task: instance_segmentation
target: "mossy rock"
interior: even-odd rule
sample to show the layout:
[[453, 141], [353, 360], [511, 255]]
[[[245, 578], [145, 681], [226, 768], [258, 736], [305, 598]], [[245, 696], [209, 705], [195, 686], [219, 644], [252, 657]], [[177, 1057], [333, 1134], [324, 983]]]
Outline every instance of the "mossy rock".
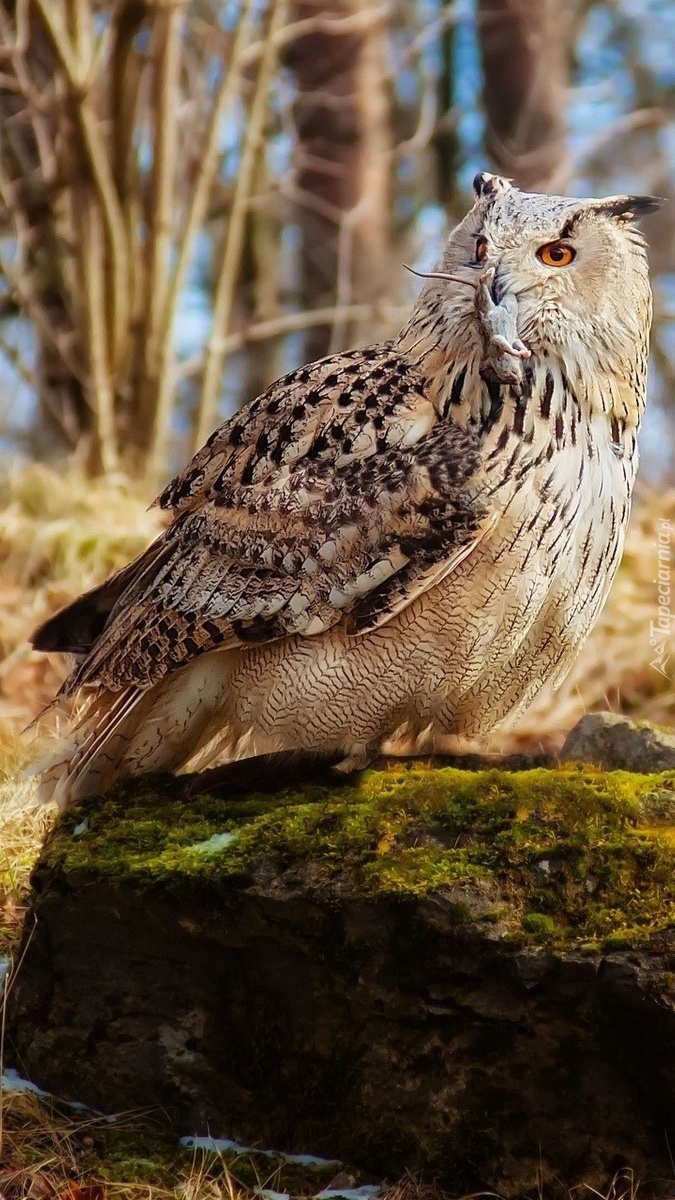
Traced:
[[542, 1163], [568, 1187], [583, 1182], [602, 1188], [622, 1160], [642, 1172], [642, 1195], [668, 1163], [662, 1132], [675, 1115], [675, 772], [649, 776], [575, 769], [480, 772], [402, 764], [346, 783], [184, 802], [175, 780], [147, 779], [80, 807], [62, 819], [47, 841], [35, 874], [23, 965], [14, 988], [9, 1024], [17, 1064], [43, 1085], [107, 1109], [156, 1105], [180, 1134], [204, 1132], [342, 1159], [392, 1177], [405, 1168], [427, 1170], [457, 1192], [485, 1187], [514, 1196], [536, 1186]]
[[354, 786], [290, 788], [274, 796], [255, 794], [230, 800], [203, 796], [189, 803], [175, 797], [175, 781], [152, 778], [75, 809], [63, 819], [46, 845], [38, 868], [42, 887], [52, 872], [75, 881], [127, 881], [140, 891], [162, 889], [177, 896], [216, 879], [235, 879], [272, 888], [300, 886], [309, 894], [368, 898], [421, 896], [439, 890], [467, 889], [467, 903], [458, 905], [457, 920], [475, 915], [476, 893], [484, 899], [479, 919], [498, 924], [500, 937], [525, 943], [528, 935], [555, 947], [598, 947], [617, 936], [637, 944], [675, 921], [675, 772], [652, 776], [575, 769], [477, 772], [401, 766], [384, 772], [366, 772]]

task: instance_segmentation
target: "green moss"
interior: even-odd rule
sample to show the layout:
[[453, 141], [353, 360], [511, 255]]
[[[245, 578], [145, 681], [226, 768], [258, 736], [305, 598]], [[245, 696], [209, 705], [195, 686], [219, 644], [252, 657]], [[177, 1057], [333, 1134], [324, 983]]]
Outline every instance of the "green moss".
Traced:
[[640, 929], [626, 929], [619, 932], [609, 935], [602, 940], [602, 949], [604, 953], [613, 953], [627, 950], [635, 948], [639, 944], [642, 939], [642, 934]]
[[193, 1158], [192, 1152], [178, 1143], [177, 1139], [140, 1129], [118, 1131], [113, 1129], [104, 1131], [98, 1141], [97, 1150], [97, 1174], [107, 1182], [133, 1183], [163, 1186], [174, 1184], [189, 1171]]
[[117, 1130], [113, 1127], [100, 1130], [92, 1143], [90, 1154], [92, 1161], [85, 1164], [89, 1169], [95, 1169], [96, 1176], [107, 1183], [149, 1185], [157, 1188], [182, 1190], [181, 1185], [188, 1177], [194, 1177], [197, 1169], [200, 1180], [219, 1180], [227, 1173], [235, 1183], [249, 1189], [265, 1186], [297, 1196], [314, 1196], [336, 1172], [336, 1163], [304, 1165], [267, 1152], [191, 1148], [181, 1145], [176, 1137], [138, 1128]]
[[538, 936], [549, 935], [555, 933], [555, 923], [552, 918], [540, 913], [527, 913], [522, 916], [521, 921], [522, 928], [528, 933]]
[[256, 794], [226, 800], [207, 796], [188, 803], [176, 797], [175, 780], [147, 779], [69, 812], [48, 840], [41, 862], [41, 871], [61, 873], [74, 883], [96, 879], [131, 880], [137, 888], [191, 889], [239, 880], [270, 887], [277, 879], [309, 891], [358, 896], [413, 897], [444, 890], [456, 906], [457, 920], [479, 920], [499, 925], [504, 936], [580, 947], [598, 946], [618, 937], [633, 945], [675, 920], [675, 772], [651, 776], [574, 768], [474, 772], [454, 769], [399, 765], [388, 770], [364, 773], [352, 786], [290, 788], [272, 796]]

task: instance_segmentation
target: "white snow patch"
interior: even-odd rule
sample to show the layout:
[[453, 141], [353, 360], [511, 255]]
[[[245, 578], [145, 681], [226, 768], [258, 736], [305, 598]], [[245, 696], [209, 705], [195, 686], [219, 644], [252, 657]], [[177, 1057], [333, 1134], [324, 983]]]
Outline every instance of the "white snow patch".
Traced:
[[56, 1097], [51, 1093], [43, 1089], [31, 1081], [24, 1078], [13, 1068], [7, 1068], [4, 1072], [0, 1074], [0, 1091], [29, 1092], [47, 1099], [55, 1099], [60, 1103], [75, 1111], [86, 1112], [103, 1119], [108, 1124], [116, 1123], [119, 1118], [117, 1114], [105, 1114], [79, 1101], [66, 1100]]
[[254, 1151], [234, 1141], [227, 1139], [214, 1138], [209, 1136], [187, 1136], [179, 1139], [179, 1144], [188, 1148], [201, 1149], [215, 1153], [232, 1152], [241, 1154], [252, 1153], [259, 1153], [266, 1154], [269, 1152], [263, 1151]]
[[317, 1156], [306, 1154], [282, 1154], [283, 1159], [290, 1163], [311, 1167], [337, 1167], [342, 1165], [340, 1160], [322, 1158]]
[[373, 1197], [379, 1195], [383, 1189], [382, 1185], [372, 1184], [374, 1185], [364, 1185], [354, 1188], [339, 1188], [333, 1189], [327, 1188], [318, 1193], [316, 1200], [330, 1200], [334, 1197], [339, 1197], [345, 1200], [368, 1200], [369, 1197]]
[[[330, 1167], [334, 1168], [342, 1165], [340, 1160], [323, 1158], [315, 1155], [307, 1154], [292, 1154], [274, 1150], [248, 1147], [232, 1140], [215, 1138], [208, 1136], [185, 1136], [178, 1143], [189, 1148], [202, 1149], [213, 1152], [231, 1152], [239, 1154], [258, 1154], [273, 1159], [281, 1159], [289, 1163], [317, 1168]], [[342, 1193], [335, 1192], [336, 1197]], [[361, 1200], [361, 1196], [356, 1199]]]
[[[258, 1154], [292, 1163], [309, 1167], [341, 1167], [340, 1160], [323, 1158], [309, 1154], [294, 1154], [248, 1147], [234, 1141], [206, 1136], [188, 1136], [180, 1138], [180, 1144], [189, 1148], [200, 1149], [215, 1152], [233, 1152], [239, 1154]], [[315, 1194], [315, 1200], [368, 1200], [379, 1195], [383, 1190], [383, 1184], [371, 1184], [352, 1188], [327, 1188]], [[265, 1200], [289, 1200], [287, 1193], [258, 1188], [255, 1192]]]
[[18, 1075], [18, 1072], [12, 1068], [7, 1068], [0, 1076], [0, 1088], [5, 1091], [22, 1092], [30, 1092], [45, 1097], [49, 1098], [50, 1094], [42, 1089], [37, 1085], [26, 1079]]

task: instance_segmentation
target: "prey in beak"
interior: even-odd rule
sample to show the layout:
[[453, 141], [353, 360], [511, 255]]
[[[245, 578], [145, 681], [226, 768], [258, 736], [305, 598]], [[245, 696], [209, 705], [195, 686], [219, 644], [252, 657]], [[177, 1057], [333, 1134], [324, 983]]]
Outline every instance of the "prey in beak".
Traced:
[[483, 355], [480, 371], [481, 376], [490, 381], [512, 385], [520, 395], [524, 378], [523, 362], [531, 357], [531, 351], [518, 336], [517, 325], [518, 308], [516, 297], [511, 293], [505, 294], [498, 303], [495, 299], [493, 287], [496, 269], [490, 266], [476, 281], [445, 272], [419, 272], [410, 267], [405, 267], [412, 273], [426, 279], [438, 279], [470, 286], [475, 289], [474, 305], [483, 344]]
[[531, 356], [531, 352], [518, 336], [517, 325], [518, 308], [516, 296], [507, 292], [497, 304], [493, 298], [493, 286], [495, 270], [492, 266], [482, 274], [476, 284], [475, 307], [483, 341], [484, 357], [481, 366], [481, 375], [489, 380], [509, 384], [520, 392], [524, 379], [523, 362]]

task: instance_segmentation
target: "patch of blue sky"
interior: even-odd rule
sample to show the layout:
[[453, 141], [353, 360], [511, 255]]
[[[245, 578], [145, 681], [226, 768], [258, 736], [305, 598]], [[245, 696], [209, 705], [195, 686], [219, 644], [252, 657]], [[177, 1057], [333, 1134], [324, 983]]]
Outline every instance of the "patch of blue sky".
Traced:
[[151, 42], [151, 34], [149, 24], [143, 24], [135, 35], [132, 43], [133, 47], [136, 51], [143, 52], [149, 51]]
[[4, 319], [0, 326], [4, 347], [0, 351], [0, 421], [6, 434], [22, 435], [30, 431], [34, 426], [37, 407], [37, 397], [34, 389], [25, 376], [30, 376], [36, 366], [37, 342], [34, 328], [31, 322], [19, 316]]
[[147, 173], [151, 170], [154, 159], [154, 144], [151, 138], [149, 138], [143, 129], [139, 127], [134, 133], [134, 137], [136, 148], [136, 155], [138, 164], [142, 172]]
[[268, 139], [266, 149], [268, 165], [273, 175], [280, 177], [290, 172], [292, 166], [293, 140], [291, 134], [282, 130], [273, 135]]
[[576, 47], [576, 58], [579, 65], [579, 73], [583, 75], [585, 83], [593, 83], [621, 70], [625, 60], [625, 47], [619, 34], [616, 11], [609, 6], [595, 5], [589, 11], [578, 35]]
[[596, 6], [590, 10], [579, 34], [576, 47], [576, 91], [572, 91], [568, 107], [568, 125], [572, 142], [602, 129], [622, 113], [630, 110], [635, 105], [635, 82], [627, 63], [629, 48], [616, 13], [608, 7]]
[[219, 178], [226, 183], [235, 180], [241, 162], [242, 138], [247, 118], [247, 112], [238, 96], [229, 110], [223, 117], [221, 124], [220, 142], [221, 150], [221, 161], [219, 171]]
[[[6, 236], [0, 238], [0, 253], [5, 264], [10, 267], [17, 261], [18, 255], [18, 245], [15, 236]], [[0, 275], [0, 286], [3, 292], [9, 292], [11, 289], [11, 285], [4, 275]]]
[[231, 31], [237, 27], [241, 16], [241, 0], [221, 0], [218, 14], [219, 22], [224, 29]]
[[202, 229], [197, 232], [193, 240], [191, 257], [186, 270], [185, 285], [186, 289], [197, 288], [204, 289], [210, 272], [213, 259], [214, 247], [213, 239], [209, 231]]
[[675, 87], [675, 8], [671, 0], [619, 0], [619, 10], [632, 24], [642, 57], [661, 85], [667, 87]]
[[208, 63], [206, 69], [206, 79], [210, 90], [214, 91], [220, 85], [225, 69], [225, 64], [220, 56], [214, 56]]
[[[628, 5], [617, 5], [617, 9], [598, 5], [589, 11], [577, 38], [575, 85], [569, 95], [566, 115], [569, 141], [573, 154], [582, 165], [575, 178], [570, 180], [569, 191], [575, 193], [592, 191], [598, 182], [583, 172], [585, 150], [592, 150], [619, 118], [637, 106], [635, 78], [628, 66], [632, 30], [625, 18], [629, 18]], [[636, 186], [629, 164], [623, 173], [621, 155], [613, 155], [611, 181], [604, 181], [605, 190], [630, 190]]]
[[406, 106], [412, 106], [415, 102], [419, 94], [420, 86], [419, 79], [415, 64], [411, 63], [398, 68], [396, 76], [396, 81], [395, 86], [401, 102]]
[[[439, 75], [442, 67], [442, 43], [440, 37], [424, 37], [421, 45], [420, 56], [423, 64], [435, 74]], [[419, 18], [418, 27], [421, 31], [425, 31], [437, 25], [441, 18], [445, 6], [438, 0], [422, 0], [418, 6]]]
[[[436, 265], [448, 230], [448, 220], [444, 207], [439, 203], [425, 205], [417, 212], [412, 231], [412, 252], [410, 265], [419, 271], [429, 271]], [[422, 281], [406, 272], [407, 280], [405, 286], [406, 298], [414, 299], [422, 286]]]
[[210, 298], [207, 292], [196, 286], [183, 289], [180, 296], [173, 333], [175, 352], [179, 359], [192, 356], [202, 348], [209, 335], [212, 322], [212, 312]]

